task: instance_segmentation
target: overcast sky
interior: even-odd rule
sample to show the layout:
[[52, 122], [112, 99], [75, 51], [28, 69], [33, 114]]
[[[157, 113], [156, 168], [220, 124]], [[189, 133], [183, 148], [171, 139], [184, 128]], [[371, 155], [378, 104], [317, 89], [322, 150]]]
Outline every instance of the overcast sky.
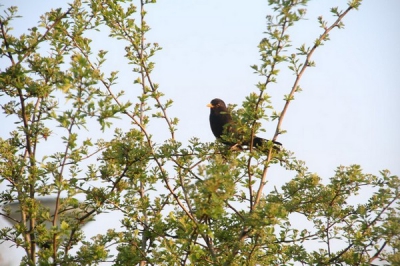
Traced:
[[[352, 11], [345, 18], [345, 29], [335, 30], [330, 34], [331, 40], [317, 50], [313, 58], [317, 67], [308, 69], [300, 84], [303, 90], [291, 104], [282, 126], [288, 132], [278, 138], [285, 148], [295, 153], [297, 158], [305, 161], [311, 172], [315, 172], [326, 179], [333, 175], [335, 168], [340, 165], [360, 164], [366, 173], [378, 174], [381, 169], [389, 169], [393, 174], [400, 175], [400, 110], [398, 103], [400, 99], [398, 80], [400, 72], [400, 18], [398, 14], [400, 1], [396, 0], [367, 1], [356, 11]], [[255, 84], [263, 79], [254, 74], [249, 65], [260, 64], [257, 45], [264, 36], [266, 21], [265, 16], [270, 12], [266, 0], [240, 1], [225, 0], [217, 1], [206, 0], [198, 1], [168, 0], [148, 6], [148, 22], [152, 29], [147, 40], [159, 43], [163, 49], [155, 56], [156, 67], [152, 78], [166, 95], [175, 101], [170, 115], [178, 117], [180, 121], [177, 139], [184, 142], [194, 136], [205, 142], [215, 141], [208, 123], [209, 109], [204, 106], [212, 99], [218, 97], [226, 102], [240, 105], [246, 96], [256, 89]], [[306, 19], [290, 32], [295, 46], [304, 43], [311, 45], [321, 32], [316, 19], [321, 14], [329, 21], [333, 21], [328, 9], [335, 5], [345, 9], [347, 0], [334, 1], [310, 1]], [[15, 21], [13, 25], [18, 35], [36, 24], [41, 14], [53, 7], [66, 6], [63, 1], [40, 1], [2, 0], [3, 6], [17, 5], [23, 18]], [[121, 69], [123, 59], [117, 58], [125, 52], [114, 48], [115, 40], [109, 43], [97, 39], [92, 44], [98, 49], [110, 49], [110, 55], [116, 54], [110, 61], [110, 68], [121, 70], [119, 84], [123, 87], [131, 87], [132, 77], [131, 66]], [[278, 112], [283, 106], [283, 95], [289, 93], [295, 77], [286, 69], [282, 69], [277, 83], [267, 91], [273, 96], [272, 102]], [[276, 180], [270, 180], [272, 186], [285, 184], [293, 175], [278, 170]], [[266, 131], [259, 136], [271, 139], [277, 122], [264, 123]], [[3, 127], [0, 137], [7, 137], [7, 127]], [[166, 137], [160, 134], [160, 140]]]

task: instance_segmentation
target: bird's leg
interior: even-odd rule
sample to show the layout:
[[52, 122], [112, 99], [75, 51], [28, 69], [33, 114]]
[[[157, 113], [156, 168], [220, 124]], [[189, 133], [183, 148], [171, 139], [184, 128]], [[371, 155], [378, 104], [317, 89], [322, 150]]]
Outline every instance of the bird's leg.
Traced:
[[240, 144], [236, 144], [232, 146], [231, 145], [230, 150], [235, 151], [242, 151], [243, 149], [243, 148]]

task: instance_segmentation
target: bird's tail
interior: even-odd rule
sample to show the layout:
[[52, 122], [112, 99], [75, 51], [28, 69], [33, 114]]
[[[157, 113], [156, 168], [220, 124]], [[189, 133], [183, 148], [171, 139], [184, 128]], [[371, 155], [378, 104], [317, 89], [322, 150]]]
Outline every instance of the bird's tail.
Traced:
[[[267, 144], [269, 141], [269, 140], [258, 137], [254, 137], [253, 143], [253, 147], [255, 147], [259, 149], [267, 149]], [[282, 144], [279, 142], [272, 140], [273, 144], [273, 149], [280, 152]]]

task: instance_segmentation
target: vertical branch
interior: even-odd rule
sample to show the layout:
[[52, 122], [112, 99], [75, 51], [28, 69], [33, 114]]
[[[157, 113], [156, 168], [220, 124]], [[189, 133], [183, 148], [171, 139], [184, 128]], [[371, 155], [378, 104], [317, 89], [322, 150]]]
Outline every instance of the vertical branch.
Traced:
[[[285, 115], [288, 109], [290, 103], [299, 85], [300, 80], [302, 77], [305, 71], [311, 64], [311, 58], [314, 52], [327, 37], [331, 30], [339, 25], [344, 17], [350, 10], [354, 8], [353, 6], [349, 6], [344, 12], [340, 14], [335, 22], [321, 34], [310, 51], [308, 52], [304, 63], [300, 71], [296, 76], [296, 79], [289, 95], [287, 98], [281, 114], [278, 119], [278, 122], [273, 139], [276, 140], [281, 131], [281, 126]], [[263, 189], [266, 183], [269, 161], [270, 163], [272, 153], [272, 149], [270, 149], [266, 163], [264, 168], [263, 173], [262, 179], [257, 193], [254, 205], [258, 203], [261, 197]], [[282, 33], [285, 29], [285, 27], [282, 27]], [[276, 56], [278, 55], [276, 52]]]
[[[144, 0], [141, 0], [140, 19], [141, 27], [140, 45], [140, 49], [138, 50], [138, 54], [141, 62], [140, 67], [140, 72], [142, 84], [143, 95], [147, 95], [146, 82], [146, 72], [145, 74], [143, 55], [145, 49], [144, 44], [145, 39], [144, 37], [145, 31], [143, 30], [144, 18], [145, 13], [144, 6], [145, 5]], [[147, 236], [146, 238], [148, 227], [148, 220], [147, 213], [145, 210], [143, 213], [143, 230], [141, 248], [143, 251], [146, 250], [146, 246]], [[144, 125], [144, 112], [146, 103], [146, 97], [141, 97], [140, 106], [140, 115], [139, 120], [142, 125]], [[142, 200], [144, 200], [145, 196], [145, 185], [141, 179], [140, 182], [140, 189], [139, 193]], [[140, 262], [140, 266], [146, 265], [146, 260], [143, 258]]]
[[[340, 14], [335, 22], [328, 28], [326, 28], [322, 35], [318, 38], [313, 47], [307, 54], [305, 62], [297, 76], [293, 86], [284, 106], [281, 114], [279, 117], [278, 122], [273, 139], [275, 141], [279, 135], [282, 122], [288, 108], [290, 102], [293, 98], [294, 93], [297, 91], [298, 85], [301, 78], [307, 67], [310, 66], [311, 58], [316, 49], [327, 37], [330, 31], [335, 27], [340, 25], [342, 19], [349, 11], [355, 7], [351, 5], [344, 12]], [[282, 22], [280, 34], [278, 38], [278, 44], [274, 50], [275, 54], [271, 64], [271, 71], [267, 75], [267, 79], [260, 90], [260, 91], [254, 112], [256, 112], [261, 104], [266, 86], [271, 82], [273, 77], [276, 73], [275, 67], [280, 61], [276, 58], [280, 58], [279, 52], [280, 53], [285, 45], [281, 43], [284, 39], [285, 33], [287, 29], [293, 22], [288, 16], [289, 13], [284, 13], [284, 19]], [[267, 159], [265, 163], [260, 183], [254, 202], [250, 199], [250, 211], [253, 211], [259, 203], [261, 199], [262, 192], [267, 182], [267, 175], [270, 161], [271, 161], [273, 148], [272, 150], [272, 146], [269, 150]], [[239, 238], [240, 243], [250, 234], [251, 229], [244, 227]], [[252, 145], [254, 138], [254, 133], [256, 124], [256, 120], [252, 123], [251, 134], [250, 150], [252, 149]], [[249, 157], [247, 167], [250, 180], [251, 178], [251, 171], [250, 171], [252, 156]], [[235, 247], [231, 254], [230, 260], [228, 262], [232, 261], [234, 257], [238, 252], [238, 247]], [[253, 190], [249, 188], [250, 196]]]
[[[282, 24], [280, 34], [277, 45], [275, 51], [274, 49], [275, 54], [273, 57], [274, 59], [272, 63], [270, 72], [267, 74], [267, 78], [264, 84], [264, 88], [272, 81], [272, 77], [276, 75], [275, 70], [276, 67], [279, 62], [275, 58], [280, 57], [280, 53], [283, 49], [286, 46], [282, 44], [283, 38], [289, 26], [289, 21], [286, 16]], [[271, 159], [273, 148], [269, 149], [267, 160], [264, 167], [262, 176], [253, 205], [251, 205], [251, 212], [257, 206], [261, 198], [262, 192], [266, 184], [267, 174], [269, 166], [269, 163]], [[255, 129], [256, 121], [254, 121], [252, 125], [251, 134], [251, 140], [250, 145], [251, 143], [250, 149], [252, 149], [252, 146], [255, 135]], [[263, 98], [264, 90], [261, 90], [256, 105], [255, 113], [260, 106], [262, 98]], [[252, 157], [250, 157], [248, 161], [248, 169], [250, 169], [251, 161]], [[276, 138], [272, 139], [276, 141]]]
[[[41, 119], [41, 111], [39, 110], [42, 99], [39, 97], [36, 102], [32, 111], [27, 108], [27, 97], [24, 93], [24, 84], [13, 84], [15, 87], [20, 106], [20, 119], [22, 120], [22, 124], [25, 141], [23, 156], [24, 161], [28, 160], [28, 163], [21, 167], [19, 175], [21, 177], [25, 176], [26, 168], [28, 168], [28, 194], [22, 189], [16, 188], [18, 194], [17, 197], [20, 204], [21, 212], [21, 223], [28, 224], [29, 228], [24, 234], [24, 238], [26, 245], [25, 250], [30, 263], [34, 266], [36, 263], [36, 242], [35, 237], [36, 219], [26, 213], [26, 209], [21, 206], [26, 205], [26, 197], [30, 198], [33, 205], [38, 203], [34, 201], [35, 195], [35, 187], [37, 179], [36, 158], [36, 147], [38, 140], [39, 123]], [[19, 73], [18, 73], [22, 66], [21, 66], [30, 55], [37, 50], [39, 44], [46, 40], [49, 34], [56, 25], [60, 23], [69, 13], [72, 7], [65, 12], [57, 16], [52, 24], [46, 28], [46, 30], [43, 35], [36, 39], [22, 50], [20, 48], [15, 50], [24, 52], [20, 54], [17, 61], [15, 60], [11, 51], [14, 50], [8, 40], [9, 37], [3, 21], [0, 21], [0, 28], [4, 43], [5, 46], [8, 51], [6, 56], [10, 59], [11, 65], [11, 71], [13, 71], [13, 78], [18, 78]], [[24, 73], [20, 75], [26, 75]], [[20, 184], [16, 184], [18, 187]]]
[[330, 258], [331, 254], [331, 246], [330, 241], [329, 230], [331, 226], [330, 219], [330, 217], [327, 217], [326, 224], [326, 239], [327, 247], [328, 255]]

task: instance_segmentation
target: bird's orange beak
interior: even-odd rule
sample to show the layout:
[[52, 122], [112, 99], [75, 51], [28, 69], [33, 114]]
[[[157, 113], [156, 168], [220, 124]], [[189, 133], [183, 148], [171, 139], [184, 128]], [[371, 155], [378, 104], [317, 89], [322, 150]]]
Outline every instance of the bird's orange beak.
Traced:
[[215, 107], [210, 103], [206, 105], [206, 107], [213, 108]]

